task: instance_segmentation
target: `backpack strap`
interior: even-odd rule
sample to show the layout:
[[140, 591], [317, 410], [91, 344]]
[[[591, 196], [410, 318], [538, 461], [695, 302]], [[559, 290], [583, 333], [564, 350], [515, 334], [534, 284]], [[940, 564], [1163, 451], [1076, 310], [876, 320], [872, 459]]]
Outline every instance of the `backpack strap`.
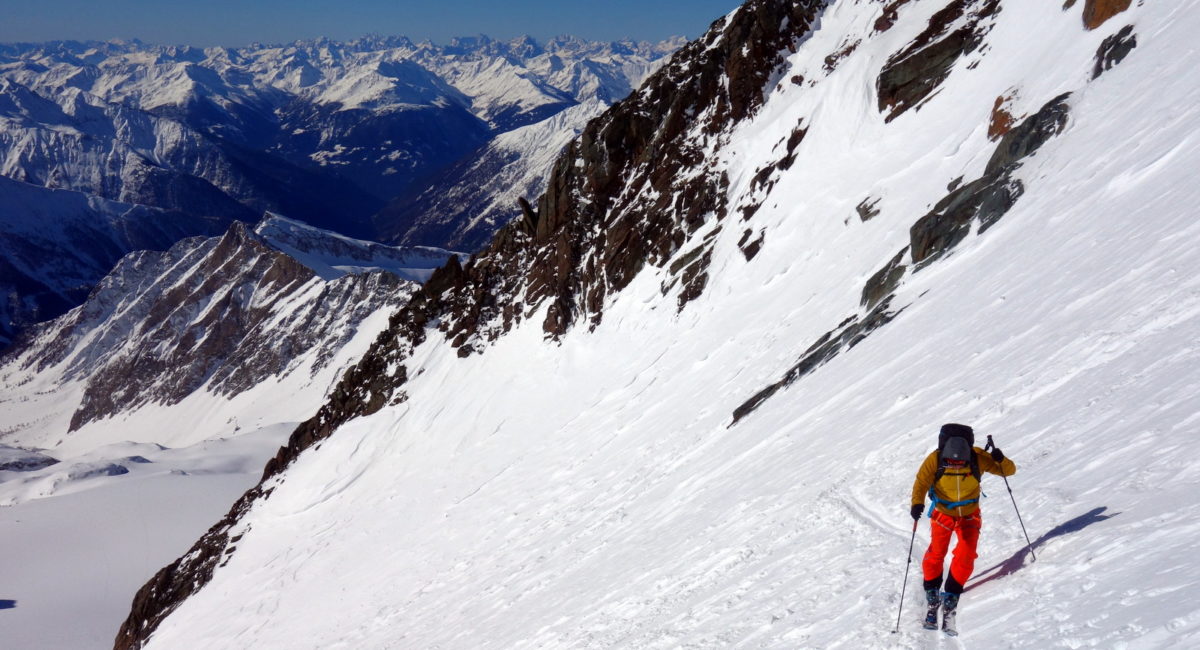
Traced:
[[[972, 447], [971, 454], [971, 459], [969, 463], [970, 474], [981, 484], [982, 473], [979, 462], [978, 455]], [[937, 469], [934, 481], [934, 486], [944, 475], [946, 468], [942, 455], [941, 449], [939, 449], [937, 459]]]
[[[927, 513], [927, 517], [931, 517], [936, 505], [941, 504], [949, 509], [977, 503], [979, 498], [955, 502], [946, 501], [936, 496], [935, 488], [940, 479], [944, 476], [946, 469], [942, 456], [942, 451], [940, 447], [937, 452], [937, 469], [933, 483], [929, 491], [930, 503]], [[971, 454], [971, 459], [969, 463], [970, 472], [982, 489], [982, 475], [977, 454], [972, 445]]]
[[931, 518], [937, 504], [941, 504], [948, 510], [977, 503], [980, 499], [978, 498], [954, 502], [944, 500], [937, 497], [933, 488], [931, 487], [929, 494], [931, 502], [927, 512], [927, 517]]

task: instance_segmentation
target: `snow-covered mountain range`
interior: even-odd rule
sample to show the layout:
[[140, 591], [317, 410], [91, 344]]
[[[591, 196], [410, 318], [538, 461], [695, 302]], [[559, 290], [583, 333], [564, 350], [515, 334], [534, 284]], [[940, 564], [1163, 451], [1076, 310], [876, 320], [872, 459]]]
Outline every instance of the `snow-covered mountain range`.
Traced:
[[164, 252], [140, 251], [125, 256], [78, 308], [33, 330], [29, 340], [0, 364], [0, 437], [6, 444], [48, 449], [67, 455], [126, 441], [184, 447], [238, 430], [301, 420], [319, 405], [346, 367], [357, 359], [422, 279], [453, 254], [439, 249], [400, 249], [348, 238], [270, 214], [253, 229], [237, 221], [222, 236], [186, 238]]
[[412, 295], [316, 414], [297, 428], [253, 487], [192, 548], [141, 588], [115, 647], [592, 648], [921, 647], [959, 643], [934, 639], [917, 624], [918, 590], [900, 594], [910, 536], [928, 537], [908, 516], [912, 477], [944, 421], [963, 421], [994, 437], [1019, 467], [1011, 481], [1036, 548], [1028, 548], [1009, 503], [991, 477], [976, 575], [959, 605], [963, 642], [1006, 647], [1190, 647], [1200, 639], [1200, 566], [1190, 560], [1200, 507], [1200, 467], [1188, 452], [1200, 385], [1200, 232], [1194, 217], [1200, 156], [1200, 75], [1192, 54], [1200, 1], [1134, 4], [1128, 0], [749, 0], [584, 129], [555, 162], [546, 193], [467, 262], [453, 258]]
[[[136, 42], [74, 43], [0, 46], [0, 75], [7, 119], [4, 175], [49, 186], [83, 190], [117, 199], [124, 179], [112, 163], [86, 159], [76, 138], [106, 136], [93, 146], [112, 155], [114, 141], [158, 164], [203, 179], [255, 210], [284, 207], [254, 183], [260, 179], [239, 177], [228, 144], [267, 154], [268, 160], [338, 172], [378, 200], [391, 199], [423, 175], [432, 173], [497, 134], [536, 122], [590, 98], [611, 102], [621, 97], [679, 43], [598, 43], [563, 37], [542, 45], [527, 37], [503, 43], [482, 37], [454, 40], [448, 45], [416, 44], [404, 38], [366, 38], [344, 43], [326, 39], [237, 49], [148, 46]], [[351, 219], [354, 205], [342, 207]]]
[[83, 302], [99, 278], [103, 277], [127, 251], [145, 249], [165, 249], [183, 237], [198, 234], [218, 234], [226, 224], [221, 219], [201, 217], [140, 205], [113, 201], [73, 191], [49, 189], [0, 177], [0, 296], [0, 350], [9, 344], [18, 324], [45, 321]]
[[386, 240], [405, 245], [428, 245], [441, 244], [458, 249], [474, 251], [484, 247], [499, 229], [521, 214], [519, 200], [539, 196], [544, 190], [554, 161], [565, 146], [578, 136], [589, 121], [604, 112], [611, 104], [600, 99], [591, 99], [560, 112], [548, 119], [499, 135], [474, 155], [468, 156], [449, 168], [429, 188], [398, 197], [376, 215]]
[[[679, 43], [599, 43], [564, 37], [541, 44], [528, 37], [502, 42], [479, 36], [440, 46], [397, 38], [366, 38], [346, 43], [322, 40], [235, 49], [150, 46], [136, 42], [0, 45], [0, 176], [43, 188], [80, 192], [73, 202], [104, 200], [126, 205], [104, 208], [107, 212], [155, 214], [154, 218], [125, 219], [121, 236], [90, 247], [79, 233], [53, 239], [47, 233], [72, 229], [80, 210], [60, 208], [61, 195], [50, 195], [34, 208], [28, 199], [6, 211], [0, 236], [7, 250], [58, 251], [54, 257], [89, 260], [70, 278], [0, 268], [0, 287], [8, 297], [0, 332], [7, 340], [21, 325], [58, 315], [74, 305], [122, 254], [141, 248], [163, 249], [184, 236], [219, 234], [233, 219], [251, 222], [265, 211], [276, 211], [317, 226], [354, 236], [378, 238], [412, 229], [408, 221], [429, 216], [391, 213], [373, 216], [389, 201], [446, 181], [440, 174], [451, 164], [486, 156], [488, 142], [515, 129], [538, 124], [574, 106], [602, 107], [627, 93]], [[478, 220], [474, 242], [481, 243], [502, 223], [495, 216]], [[546, 123], [536, 134], [555, 129], [572, 136], [581, 118]], [[521, 167], [517, 175], [541, 176], [544, 155], [528, 163], [504, 159]], [[525, 143], [523, 152], [562, 142], [562, 134]], [[520, 212], [510, 194], [492, 200], [507, 202], [507, 219]], [[104, 219], [91, 218], [87, 229], [103, 228]], [[420, 243], [445, 244], [423, 236]]]

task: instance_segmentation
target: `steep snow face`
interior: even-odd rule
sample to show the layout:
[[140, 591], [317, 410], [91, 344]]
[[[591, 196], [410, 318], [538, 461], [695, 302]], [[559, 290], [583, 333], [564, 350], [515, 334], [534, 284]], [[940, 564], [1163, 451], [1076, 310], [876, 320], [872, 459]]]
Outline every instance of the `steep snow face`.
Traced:
[[[893, 634], [912, 525], [907, 513], [913, 476], [944, 421], [968, 422], [995, 439], [1019, 466], [1010, 482], [1038, 555], [1034, 563], [997, 477], [985, 478], [984, 527], [976, 576], [959, 606], [963, 640], [1013, 647], [1087, 646], [1192, 647], [1200, 640], [1200, 568], [1189, 560], [1200, 514], [1200, 476], [1187, 437], [1200, 417], [1200, 282], [1200, 234], [1192, 210], [1200, 195], [1191, 178], [1200, 163], [1200, 77], [1189, 53], [1200, 22], [1200, 2], [1131, 4], [1091, 30], [1083, 18], [1098, 4], [1031, 1], [820, 3], [819, 27], [783, 46], [784, 67], [763, 69], [762, 104], [744, 110], [718, 102], [679, 137], [708, 145], [687, 172], [724, 177], [722, 202], [649, 184], [631, 186], [656, 159], [639, 158], [621, 191], [721, 207], [702, 213], [667, 259], [623, 268], [618, 290], [550, 294], [539, 301], [518, 278], [464, 329], [434, 317], [422, 338], [400, 323], [379, 342], [405, 365], [361, 364], [355, 381], [393, 377], [394, 394], [361, 396], [373, 409], [343, 405], [356, 397], [347, 383], [325, 413], [361, 413], [271, 476], [173, 568], [198, 593], [164, 611], [143, 608], [171, 584], [164, 574], [140, 593], [117, 647], [141, 644], [135, 631], [158, 625], [145, 647], [571, 648], [892, 647], [934, 644], [915, 622], [920, 596], [910, 583], [899, 634]], [[622, 215], [601, 212], [596, 221], [545, 222], [569, 211], [544, 198], [530, 228], [508, 228], [486, 253], [434, 276], [424, 292], [464, 300], [487, 274], [538, 265], [543, 245], [580, 252], [562, 258], [568, 278], [610, 263], [601, 234]], [[732, 44], [755, 50], [739, 14], [680, 57]], [[754, 0], [743, 11], [759, 17], [791, 2]], [[547, 336], [554, 310], [576, 316], [548, 343]], [[570, 150], [555, 169], [563, 174], [586, 157]], [[703, 283], [680, 281], [694, 263]], [[626, 132], [612, 131], [612, 142], [637, 141]], [[193, 559], [219, 557], [192, 574]]]
[[400, 271], [412, 278], [425, 276], [452, 253], [432, 249], [402, 250], [354, 240], [271, 215], [252, 232], [238, 221], [223, 237], [186, 239], [163, 253], [146, 251], [127, 255], [79, 308], [45, 325], [0, 367], [4, 393], [0, 430], [6, 442], [76, 454], [102, 444], [130, 440], [178, 446], [246, 428], [304, 419], [319, 405], [342, 370], [362, 352], [416, 285], [390, 271]]

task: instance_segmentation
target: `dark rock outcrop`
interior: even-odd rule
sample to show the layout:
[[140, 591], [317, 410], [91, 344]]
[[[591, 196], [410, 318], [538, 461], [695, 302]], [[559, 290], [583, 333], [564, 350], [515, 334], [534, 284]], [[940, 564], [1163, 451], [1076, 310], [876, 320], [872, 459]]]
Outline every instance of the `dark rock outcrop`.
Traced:
[[766, 387], [735, 409], [730, 427], [735, 425], [778, 392], [814, 371], [839, 354], [856, 346], [874, 331], [892, 321], [903, 309], [892, 311], [890, 297], [862, 316], [856, 315], [849, 317], [832, 330], [826, 333], [810, 346], [780, 380]]
[[939, 201], [929, 213], [917, 220], [910, 230], [912, 262], [919, 268], [946, 254], [971, 232], [972, 223], [979, 223], [979, 232], [985, 231], [993, 225], [1013, 206], [1024, 190], [1022, 184], [1011, 176], [1023, 159], [1032, 154], [1052, 137], [1062, 132], [1067, 125], [1069, 110], [1067, 93], [1050, 101], [1035, 114], [1024, 120], [1002, 137], [987, 164], [981, 177], [952, 191]]
[[[850, 316], [811, 345], [781, 379], [765, 387], [733, 411], [731, 428], [777, 393], [859, 343], [870, 334], [893, 320], [906, 306], [892, 309], [896, 290], [907, 275], [920, 270], [946, 254], [969, 235], [973, 223], [978, 223], [980, 233], [995, 224], [1016, 202], [1024, 188], [1012, 175], [1024, 159], [1066, 128], [1069, 112], [1068, 93], [1049, 101], [1034, 115], [1024, 120], [1001, 138], [987, 164], [983, 177], [964, 185], [954, 182], [948, 195], [936, 204], [932, 211], [919, 219], [910, 229], [911, 246], [903, 249], [867, 280], [861, 295], [862, 313]], [[911, 254], [913, 266], [902, 264], [906, 251]]]
[[970, 232], [972, 221], [979, 219], [981, 231], [993, 224], [1010, 209], [1023, 192], [1022, 183], [1010, 179], [1007, 175], [984, 177], [963, 186], [952, 192], [938, 202], [930, 213], [918, 220], [910, 229], [911, 246], [913, 262], [920, 267], [943, 255], [967, 237]]
[[829, 55], [825, 58], [823, 67], [826, 73], [831, 73], [836, 69], [840, 62], [851, 55], [862, 43], [861, 39], [850, 42], [844, 43], [842, 47], [837, 51]]
[[898, 18], [899, 10], [902, 6], [912, 1], [910, 0], [893, 0], [885, 5], [881, 14], [874, 24], [874, 28], [875, 32], [880, 33], [886, 32], [893, 27]]
[[759, 231], [758, 237], [752, 240], [753, 230], [747, 228], [739, 241], [738, 245], [744, 256], [747, 261], [752, 260], [760, 251], [765, 241], [765, 231]]
[[880, 214], [880, 210], [876, 207], [881, 199], [877, 198], [867, 197], [856, 206], [856, 211], [862, 222], [866, 222]]
[[955, 0], [931, 17], [928, 27], [903, 49], [889, 57], [877, 80], [878, 102], [879, 111], [887, 113], [885, 121], [889, 122], [911, 108], [918, 106], [929, 97], [949, 75], [955, 62], [964, 55], [975, 51], [981, 45], [990, 25], [986, 20], [1000, 11], [1000, 0]]
[[1128, 54], [1137, 46], [1136, 34], [1133, 34], [1133, 25], [1127, 25], [1118, 32], [1104, 39], [1097, 51], [1093, 70], [1092, 79], [1098, 78], [1103, 72], [1112, 68], [1123, 61]]
[[861, 298], [861, 305], [868, 310], [872, 309], [893, 293], [907, 273], [908, 267], [902, 263], [904, 255], [909, 251], [906, 246], [882, 268], [869, 279], [864, 287]]
[[1002, 95], [998, 96], [994, 104], [988, 129], [988, 136], [989, 140], [995, 141], [1007, 134], [1012, 129], [1016, 119], [1009, 110], [1009, 103], [1013, 100], [1013, 95]]
[[1014, 170], [1016, 165], [1036, 151], [1053, 137], [1060, 134], [1068, 124], [1070, 109], [1068, 102], [1071, 93], [1065, 93], [1052, 99], [1045, 104], [1033, 115], [1023, 120], [1000, 140], [985, 167], [984, 175], [988, 176]]

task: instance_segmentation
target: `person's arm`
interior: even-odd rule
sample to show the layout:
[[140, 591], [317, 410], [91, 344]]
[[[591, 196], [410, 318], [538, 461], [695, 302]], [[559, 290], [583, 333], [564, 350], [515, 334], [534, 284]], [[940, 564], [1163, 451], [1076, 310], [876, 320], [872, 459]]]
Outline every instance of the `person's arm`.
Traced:
[[937, 452], [932, 452], [925, 460], [920, 467], [916, 475], [912, 490], [911, 504], [915, 506], [918, 505], [924, 505], [925, 498], [933, 484], [936, 477], [937, 469]]
[[1017, 470], [1015, 463], [1004, 455], [998, 448], [994, 447], [991, 452], [987, 452], [977, 449], [981, 472], [982, 471], [1002, 476], [1012, 476]]

